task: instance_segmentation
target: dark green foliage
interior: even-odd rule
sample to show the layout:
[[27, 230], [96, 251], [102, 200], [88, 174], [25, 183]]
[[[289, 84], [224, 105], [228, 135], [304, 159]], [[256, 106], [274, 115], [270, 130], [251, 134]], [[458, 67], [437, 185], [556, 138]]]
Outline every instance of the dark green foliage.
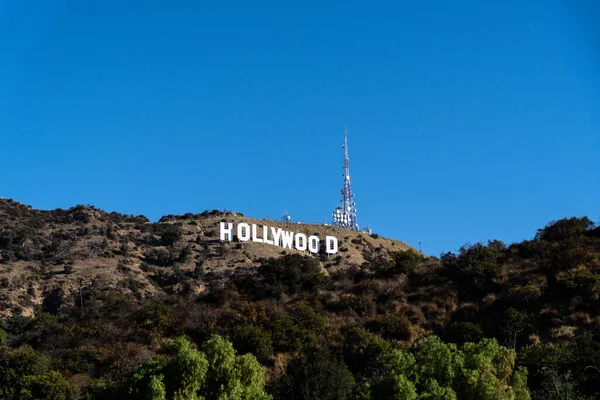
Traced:
[[392, 348], [390, 343], [363, 328], [351, 328], [344, 336], [344, 346], [343, 353], [346, 364], [350, 370], [357, 379], [371, 379], [382, 374], [384, 369], [384, 355], [390, 352]]
[[186, 245], [180, 252], [179, 257], [179, 261], [183, 263], [187, 261], [188, 257], [190, 256], [192, 252], [192, 248], [191, 245]]
[[411, 249], [409, 250], [397, 252], [393, 255], [393, 264], [392, 268], [393, 273], [407, 273], [413, 269], [417, 264], [423, 260], [423, 256]]
[[111, 240], [115, 240], [117, 237], [114, 227], [115, 226], [111, 223], [109, 223], [106, 228], [106, 237]]
[[98, 366], [102, 365], [104, 362], [104, 357], [103, 353], [100, 349], [80, 347], [67, 350], [62, 354], [59, 362], [61, 369], [67, 370], [73, 373], [86, 373], [93, 374]]
[[166, 246], [171, 246], [175, 244], [183, 236], [183, 232], [179, 224], [164, 223], [158, 223], [154, 225], [154, 233], [160, 236], [160, 244]]
[[169, 251], [161, 248], [153, 248], [147, 251], [146, 251], [144, 255], [144, 259], [147, 263], [156, 265], [161, 266], [166, 266], [171, 265], [173, 261], [171, 255]]
[[377, 317], [370, 320], [365, 323], [365, 327], [372, 332], [377, 334], [386, 339], [402, 340], [407, 341], [412, 338], [412, 333], [411, 324], [409, 320], [403, 316], [399, 315], [387, 315]]
[[585, 268], [579, 268], [568, 276], [561, 280], [560, 283], [564, 290], [573, 295], [590, 296], [600, 291], [600, 274], [591, 271]]
[[244, 325], [242, 326], [236, 326], [233, 331], [232, 342], [239, 355], [242, 355], [248, 353], [252, 353], [259, 359], [266, 360], [273, 354], [273, 343], [270, 332], [260, 327], [249, 325]]
[[41, 358], [29, 347], [14, 349], [4, 345], [0, 345], [0, 398], [8, 400], [35, 399], [61, 400], [76, 399], [76, 392], [74, 387], [59, 373], [50, 369], [47, 362]]
[[293, 294], [303, 291], [314, 292], [327, 280], [321, 271], [318, 260], [308, 257], [294, 254], [292, 255], [286, 255], [277, 259], [272, 258], [263, 261], [255, 276], [242, 275], [235, 278], [236, 286], [249, 297], [259, 299], [272, 297], [277, 299], [282, 293]]
[[477, 324], [470, 322], [455, 322], [449, 326], [445, 335], [445, 339], [449, 342], [459, 344], [463, 344], [469, 342], [478, 342], [485, 337], [484, 333], [481, 327]]
[[0, 249], [3, 250], [8, 250], [6, 251], [12, 250], [14, 236], [12, 232], [10, 231], [4, 231], [0, 232]]
[[588, 217], [564, 219], [548, 224], [544, 229], [539, 229], [534, 240], [528, 241], [512, 246], [519, 256], [533, 260], [542, 268], [551, 273], [556, 273], [569, 270], [583, 265], [593, 263], [595, 258], [594, 251], [598, 251], [598, 241], [593, 232], [594, 225]]
[[592, 335], [586, 334], [579, 337], [573, 342], [560, 344], [550, 343], [539, 343], [524, 347], [519, 354], [520, 364], [528, 368], [530, 378], [529, 383], [535, 398], [553, 399], [574, 398], [572, 399], [585, 398], [579, 396], [592, 396], [590, 398], [600, 398], [600, 388], [597, 383], [600, 378], [600, 343]]
[[290, 361], [286, 370], [286, 374], [273, 384], [273, 392], [276, 399], [303, 400], [340, 400], [349, 399], [354, 383], [354, 378], [342, 361], [325, 349], [312, 349]]
[[197, 261], [194, 269], [194, 273], [193, 277], [198, 280], [203, 280], [204, 276], [204, 261], [205, 260], [201, 259]]
[[551, 222], [543, 228], [538, 230], [536, 236], [536, 240], [553, 241], [561, 241], [573, 238], [577, 238], [584, 235], [594, 227], [594, 223], [587, 217], [579, 218], [573, 217], [571, 218]]
[[507, 310], [505, 312], [501, 330], [503, 332], [506, 344], [511, 349], [515, 349], [519, 343], [519, 340], [523, 335], [531, 326], [531, 322], [529, 314], [511, 307]]
[[120, 251], [121, 255], [125, 256], [125, 258], [128, 254], [129, 250], [129, 245], [127, 239], [123, 239], [121, 242], [120, 247]]
[[299, 303], [294, 306], [289, 315], [283, 315], [275, 319], [271, 326], [273, 342], [275, 350], [283, 352], [300, 350], [315, 343], [319, 334], [323, 333], [325, 323], [323, 318], [319, 315], [309, 306], [303, 303]]
[[180, 316], [176, 314], [174, 309], [168, 305], [155, 302], [148, 302], [141, 307], [136, 313], [135, 318], [135, 328], [131, 334], [132, 339], [144, 343], [152, 343], [157, 340], [166, 336], [172, 336], [181, 333]]
[[69, 274], [73, 273], [74, 268], [73, 265], [74, 264], [68, 263], [63, 266], [64, 272], [65, 274]]
[[517, 286], [509, 289], [508, 298], [511, 304], [512, 304], [516, 307], [529, 308], [538, 304], [542, 295], [542, 290], [538, 286], [532, 285], [527, 285], [525, 286]]
[[495, 240], [491, 240], [485, 245], [478, 243], [474, 245], [466, 245], [461, 247], [458, 256], [451, 253], [444, 254], [441, 258], [443, 264], [449, 277], [455, 279], [464, 288], [468, 290], [474, 290], [478, 292], [486, 289], [498, 275], [500, 271], [501, 262], [503, 255], [506, 250], [506, 246], [502, 242]]

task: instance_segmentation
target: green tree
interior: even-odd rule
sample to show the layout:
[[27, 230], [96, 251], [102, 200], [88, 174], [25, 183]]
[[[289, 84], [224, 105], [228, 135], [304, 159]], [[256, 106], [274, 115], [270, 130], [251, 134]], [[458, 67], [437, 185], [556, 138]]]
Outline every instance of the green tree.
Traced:
[[538, 230], [536, 236], [536, 240], [553, 241], [562, 241], [571, 238], [575, 238], [584, 234], [596, 225], [587, 217], [578, 218], [576, 217], [549, 222], [544, 228]]
[[263, 370], [253, 355], [247, 354], [240, 356], [236, 356], [232, 344], [220, 336], [215, 335], [202, 345], [202, 350], [208, 360], [209, 366], [205, 387], [206, 392], [205, 396], [207, 400], [212, 399], [219, 399], [240, 400], [244, 399], [253, 400], [268, 399], [272, 398], [264, 390]]
[[530, 327], [530, 318], [528, 314], [511, 307], [506, 311], [502, 329], [506, 339], [507, 346], [511, 349], [515, 349], [521, 336], [526, 329]]
[[460, 349], [454, 344], [443, 343], [437, 336], [430, 336], [419, 347], [414, 356], [406, 351], [398, 349], [382, 352], [379, 358], [384, 366], [381, 374], [371, 385], [370, 395], [371, 399], [440, 399], [453, 400], [457, 399], [506, 400], [530, 400], [530, 395], [527, 386], [527, 370], [521, 367], [515, 369], [515, 352], [502, 346], [494, 339], [484, 339], [476, 343], [465, 343]]
[[417, 264], [423, 260], [423, 256], [411, 249], [405, 251], [401, 251], [394, 254], [393, 259], [394, 260], [393, 271], [395, 273], [407, 273], [413, 269]]
[[131, 398], [140, 399], [165, 400], [237, 400], [270, 399], [269, 395], [264, 391], [263, 371], [255, 357], [249, 354], [237, 357], [231, 343], [216, 334], [203, 344], [201, 351], [194, 350], [188, 340], [183, 337], [167, 340], [164, 345], [165, 355], [157, 357], [145, 363], [134, 375], [130, 381], [127, 392]]
[[155, 231], [160, 237], [160, 243], [165, 246], [172, 246], [182, 238], [183, 232], [180, 225], [167, 223], [159, 223], [155, 225]]
[[52, 400], [68, 400], [76, 398], [76, 389], [60, 373], [51, 370], [46, 360], [42, 358], [32, 349], [28, 347], [13, 349], [4, 345], [0, 345], [0, 398], [7, 400], [31, 400], [35, 399]]
[[280, 378], [274, 385], [274, 392], [277, 398], [292, 400], [343, 400], [349, 398], [354, 382], [352, 375], [344, 364], [326, 349], [315, 348], [308, 351], [304, 354], [295, 358], [288, 364], [285, 375]]
[[391, 353], [392, 347], [390, 343], [363, 328], [351, 328], [344, 336], [344, 359], [355, 377], [361, 380], [369, 380], [382, 374], [385, 368], [386, 359], [387, 355]]

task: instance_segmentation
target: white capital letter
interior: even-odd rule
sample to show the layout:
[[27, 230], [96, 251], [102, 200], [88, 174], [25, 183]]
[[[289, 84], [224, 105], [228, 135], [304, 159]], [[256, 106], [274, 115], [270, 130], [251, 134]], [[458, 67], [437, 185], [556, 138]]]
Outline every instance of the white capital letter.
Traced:
[[291, 232], [283, 231], [282, 235], [282, 239], [283, 247], [284, 248], [292, 249], [293, 237], [293, 232]]
[[220, 222], [220, 240], [223, 241], [228, 240], [226, 241], [231, 241], [232, 237], [233, 223], [224, 222]]
[[274, 244], [273, 240], [269, 240], [268, 237], [268, 227], [264, 225], [263, 226], [263, 237], [264, 243], [269, 244]]
[[257, 237], [257, 226], [256, 224], [252, 224], [252, 241], [262, 243], [263, 241], [262, 239]]
[[314, 254], [319, 252], [319, 241], [320, 241], [318, 237], [313, 235], [308, 238], [308, 248], [310, 252]]
[[237, 229], [237, 235], [239, 240], [242, 241], [246, 241], [250, 240], [250, 226], [246, 223], [239, 223]]
[[307, 242], [306, 235], [301, 233], [297, 233], [295, 237], [295, 246], [297, 250], [304, 251], [307, 249]]
[[282, 228], [278, 228], [276, 229], [273, 227], [271, 227], [271, 231], [274, 243], [276, 245], [281, 247], [282, 245], [281, 240], [282, 232]]
[[326, 236], [326, 252], [329, 254], [334, 254], [338, 252], [338, 241], [336, 237], [330, 236]]

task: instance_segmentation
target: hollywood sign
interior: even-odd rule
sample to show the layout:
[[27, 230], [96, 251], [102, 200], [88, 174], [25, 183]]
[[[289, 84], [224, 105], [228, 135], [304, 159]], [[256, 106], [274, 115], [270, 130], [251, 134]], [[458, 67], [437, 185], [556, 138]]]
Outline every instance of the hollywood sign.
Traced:
[[[238, 240], [242, 242], [246, 242], [250, 241], [259, 243], [263, 243], [289, 249], [295, 249], [301, 251], [308, 251], [314, 254], [318, 254], [321, 248], [321, 241], [318, 236], [312, 235], [308, 236], [302, 233], [296, 233], [278, 228], [270, 227], [263, 225], [261, 231], [262, 235], [259, 237], [259, 230], [257, 224], [239, 223], [236, 231]], [[233, 239], [234, 223], [220, 222], [220, 241], [230, 241]], [[334, 254], [338, 252], [338, 241], [336, 237], [332, 236], [325, 236], [325, 250], [327, 254]]]

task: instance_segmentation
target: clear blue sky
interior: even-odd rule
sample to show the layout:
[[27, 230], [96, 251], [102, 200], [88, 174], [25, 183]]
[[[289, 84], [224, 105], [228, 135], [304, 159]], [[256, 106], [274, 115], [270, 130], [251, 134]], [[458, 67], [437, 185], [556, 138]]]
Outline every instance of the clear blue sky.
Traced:
[[462, 244], [496, 238], [510, 243], [530, 237], [551, 219], [587, 215], [597, 222], [600, 215], [600, 2], [594, 0], [422, 1], [306, 1], [293, 3], [277, 1], [18, 1], [0, 0], [0, 195], [43, 209], [62, 208], [88, 203], [109, 211], [146, 215], [154, 221], [164, 214], [194, 212], [217, 208], [240, 211], [249, 216], [278, 218], [285, 209], [297, 221], [327, 222], [341, 195], [343, 125], [348, 125], [352, 178], [360, 225], [370, 224], [375, 232], [418, 246], [431, 255], [457, 250]]

